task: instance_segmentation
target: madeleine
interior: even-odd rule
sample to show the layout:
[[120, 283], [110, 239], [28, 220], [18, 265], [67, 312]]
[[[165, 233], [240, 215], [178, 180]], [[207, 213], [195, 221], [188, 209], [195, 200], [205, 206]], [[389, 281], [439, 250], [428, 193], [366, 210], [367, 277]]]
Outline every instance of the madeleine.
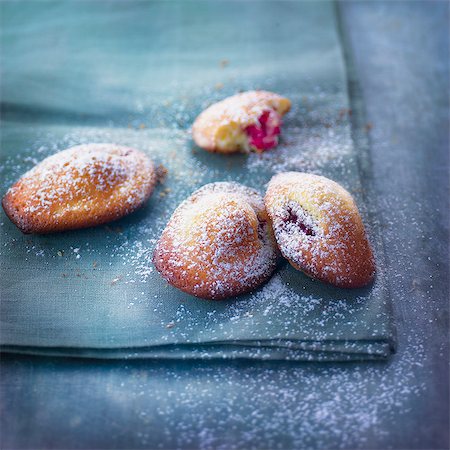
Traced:
[[156, 174], [154, 165], [145, 154], [132, 148], [111, 144], [87, 144], [73, 147], [46, 158], [25, 174], [8, 190], [2, 201], [2, 205], [9, 218], [22, 232], [42, 234], [95, 226], [118, 219], [141, 207], [150, 196], [156, 183]]
[[274, 148], [278, 143], [281, 130], [281, 118], [289, 111], [291, 104], [288, 99], [267, 91], [249, 91], [232, 96], [212, 105], [201, 113], [194, 122], [192, 130], [194, 142], [200, 147], [211, 152], [229, 153], [254, 151], [261, 152]]
[[312, 277], [339, 287], [352, 288], [365, 286], [373, 280], [375, 272], [375, 262], [362, 220], [352, 196], [339, 184], [322, 176], [295, 172], [287, 172], [274, 176], [269, 183], [265, 199], [265, 205], [272, 224], [276, 241], [282, 254], [292, 266]]
[[218, 182], [206, 185], [194, 193], [176, 209], [155, 248], [153, 262], [160, 273], [170, 284], [187, 293], [204, 299], [222, 299], [251, 291], [269, 278], [275, 269], [278, 255], [272, 232], [269, 225], [262, 198], [256, 191], [237, 183]]

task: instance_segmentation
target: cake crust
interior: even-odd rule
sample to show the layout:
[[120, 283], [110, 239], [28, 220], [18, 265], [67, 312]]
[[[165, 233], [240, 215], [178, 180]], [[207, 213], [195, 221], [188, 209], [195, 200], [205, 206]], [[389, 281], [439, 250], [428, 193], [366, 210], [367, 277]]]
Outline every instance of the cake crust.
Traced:
[[270, 181], [265, 198], [265, 204], [274, 232], [279, 249], [292, 266], [312, 277], [339, 287], [348, 288], [362, 287], [372, 282], [375, 274], [375, 260], [365, 230], [364, 225], [356, 205], [350, 193], [337, 183], [325, 177], [306, 173], [288, 172], [276, 175]]
[[158, 271], [170, 284], [187, 293], [202, 298], [216, 300], [238, 295], [250, 291], [268, 279], [275, 269], [278, 255], [272, 232], [269, 225], [262, 198], [256, 191], [237, 183], [219, 182], [206, 185], [194, 193], [176, 209], [155, 248], [153, 261]]
[[43, 234], [89, 227], [98, 225], [118, 219], [141, 207], [150, 196], [156, 183], [156, 174], [154, 165], [145, 154], [132, 148], [111, 144], [87, 144], [73, 147], [55, 154], [45, 159], [21, 177], [7, 192], [2, 200], [2, 206], [10, 220], [24, 233], [32, 233]]

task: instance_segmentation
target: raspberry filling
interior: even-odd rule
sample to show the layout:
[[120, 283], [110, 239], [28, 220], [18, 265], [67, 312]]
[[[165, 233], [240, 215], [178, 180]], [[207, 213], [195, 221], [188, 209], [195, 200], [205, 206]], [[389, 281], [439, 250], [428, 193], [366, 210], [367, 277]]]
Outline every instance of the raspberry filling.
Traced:
[[315, 236], [315, 231], [301, 220], [299, 216], [291, 209], [293, 208], [288, 208], [288, 215], [285, 221], [288, 224], [293, 224], [299, 228], [302, 232], [308, 236]]
[[250, 125], [245, 128], [245, 132], [247, 133], [250, 145], [258, 151], [264, 151], [272, 148], [276, 146], [278, 142], [278, 135], [280, 134], [281, 118], [277, 112], [273, 110], [265, 110], [259, 118], [257, 123]]

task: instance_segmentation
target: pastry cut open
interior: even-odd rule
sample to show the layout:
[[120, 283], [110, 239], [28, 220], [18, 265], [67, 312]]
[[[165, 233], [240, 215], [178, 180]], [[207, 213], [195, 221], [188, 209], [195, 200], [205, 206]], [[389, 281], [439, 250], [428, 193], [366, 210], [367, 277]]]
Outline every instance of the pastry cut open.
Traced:
[[200, 114], [194, 122], [192, 131], [194, 140], [198, 146], [208, 151], [224, 153], [247, 152], [253, 151], [262, 152], [274, 148], [278, 143], [281, 132], [282, 118], [290, 109], [291, 104], [288, 99], [267, 91], [249, 91], [232, 96], [212, 105]]
[[339, 184], [325, 177], [312, 174], [296, 172], [286, 172], [274, 176], [269, 183], [265, 199], [265, 204], [279, 249], [292, 266], [312, 277], [339, 287], [354, 288], [365, 286], [373, 280], [375, 273], [375, 260], [365, 230], [363, 222], [352, 196]]

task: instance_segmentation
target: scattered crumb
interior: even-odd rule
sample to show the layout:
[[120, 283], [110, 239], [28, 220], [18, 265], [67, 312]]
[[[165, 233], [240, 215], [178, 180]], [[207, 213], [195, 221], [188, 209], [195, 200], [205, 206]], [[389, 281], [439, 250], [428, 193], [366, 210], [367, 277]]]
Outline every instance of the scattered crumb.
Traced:
[[160, 198], [161, 197], [164, 197], [168, 195], [171, 191], [171, 189], [169, 188], [165, 188], [164, 190], [159, 193]]
[[123, 279], [123, 276], [120, 276], [115, 278], [111, 281], [110, 285], [111, 284], [112, 286], [117, 284], [117, 283]]
[[342, 119], [346, 117], [347, 116], [351, 116], [352, 114], [352, 110], [348, 108], [343, 108], [339, 110], [339, 119]]
[[161, 184], [163, 184], [165, 181], [168, 173], [168, 169], [163, 165], [161, 164], [156, 167], [156, 172], [157, 182]]

